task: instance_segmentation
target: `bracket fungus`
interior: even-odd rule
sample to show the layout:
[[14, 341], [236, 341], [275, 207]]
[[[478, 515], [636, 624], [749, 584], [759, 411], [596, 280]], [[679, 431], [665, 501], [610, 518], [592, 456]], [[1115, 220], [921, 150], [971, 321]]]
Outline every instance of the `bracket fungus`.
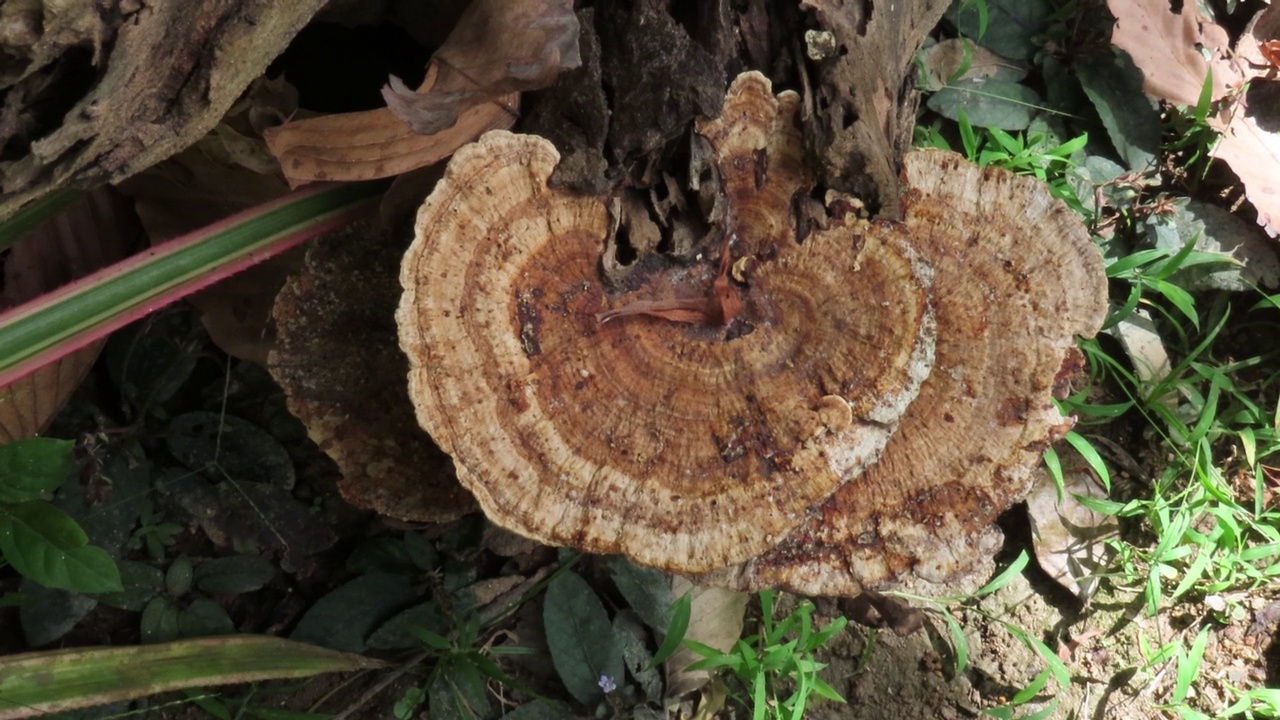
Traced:
[[[746, 587], [772, 583], [854, 594], [951, 556], [930, 543], [985, 533], [992, 517], [1026, 490], [1022, 468], [1061, 419], [1049, 396], [1074, 334], [1091, 334], [1101, 322], [1105, 291], [1100, 259], [1083, 232], [1042, 189], [1006, 174], [973, 169], [951, 155], [924, 152], [908, 159], [906, 222], [863, 221], [850, 198], [829, 192], [818, 218], [810, 207], [815, 182], [805, 158], [795, 93], [774, 94], [764, 76], [749, 72], [733, 82], [720, 117], [697, 124], [707, 172], [691, 173], [709, 197], [708, 231], [690, 253], [648, 251], [615, 274], [619, 202], [548, 187], [558, 154], [544, 139], [495, 131], [459, 151], [417, 217], [416, 238], [401, 266], [403, 293], [397, 319], [418, 421], [455, 461], [459, 479], [494, 522], [537, 540], [599, 553], [624, 553], [639, 563]], [[861, 571], [861, 551], [888, 553]], [[869, 522], [875, 543], [861, 547]]]
[[719, 284], [724, 296], [736, 295], [737, 313], [728, 323], [680, 322], [635, 308], [708, 307], [727, 256], [687, 260], [651, 255], [618, 287], [606, 287], [600, 270], [611, 218], [606, 198], [574, 195], [546, 185], [559, 155], [544, 139], [494, 131], [459, 152], [418, 214], [416, 238], [402, 264], [401, 345], [410, 359], [410, 389], [420, 423], [454, 459], [460, 479], [494, 522], [541, 541], [603, 553], [623, 553], [642, 563], [678, 572], [702, 572], [747, 560], [781, 540], [816, 505], [874, 461], [927, 373], [933, 354], [933, 321], [928, 299], [930, 275], [895, 225], [857, 241], [839, 222], [799, 244], [784, 235], [793, 194], [804, 189], [798, 131], [778, 116], [777, 105], [790, 115], [799, 101], [793, 93], [775, 100], [762, 76], [737, 89], [741, 104], [702, 128], [719, 154], [727, 225], [714, 245], [754, 264], [745, 283]]

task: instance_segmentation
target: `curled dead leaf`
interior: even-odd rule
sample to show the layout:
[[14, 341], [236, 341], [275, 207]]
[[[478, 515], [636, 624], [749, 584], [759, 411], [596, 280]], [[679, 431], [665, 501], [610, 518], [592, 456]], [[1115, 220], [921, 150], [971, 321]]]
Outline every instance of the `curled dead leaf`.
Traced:
[[464, 109], [518, 92], [544, 88], [551, 84], [562, 70], [575, 68], [581, 65], [579, 50], [579, 26], [571, 0], [477, 0], [469, 5], [445, 43], [431, 58], [438, 73], [436, 81], [427, 91], [412, 92], [399, 78], [392, 76], [382, 95], [392, 113], [420, 135], [432, 135], [451, 127]]

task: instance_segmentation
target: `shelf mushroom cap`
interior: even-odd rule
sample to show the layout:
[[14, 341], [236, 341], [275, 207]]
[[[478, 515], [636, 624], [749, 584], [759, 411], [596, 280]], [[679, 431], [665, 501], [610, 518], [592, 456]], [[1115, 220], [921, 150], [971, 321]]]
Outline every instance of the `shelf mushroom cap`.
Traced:
[[[625, 554], [640, 563], [674, 572], [704, 572], [747, 560], [769, 549], [805, 520], [807, 512], [874, 463], [934, 363], [934, 324], [930, 296], [932, 270], [910, 246], [901, 225], [860, 222], [852, 213], [797, 242], [792, 200], [809, 189], [792, 93], [774, 97], [766, 79], [754, 72], [736, 80], [721, 118], [699, 126], [712, 148], [721, 188], [722, 250], [688, 258], [647, 257], [619, 284], [607, 282], [601, 268], [611, 229], [608, 198], [577, 196], [546, 184], [559, 158], [549, 141], [495, 131], [459, 151], [417, 217], [416, 238], [402, 264], [403, 297], [396, 317], [418, 421], [455, 460], [459, 479], [494, 522], [531, 538], [590, 552]], [[692, 306], [716, 293], [736, 298], [729, 322], [680, 322], [628, 308]], [[726, 251], [742, 271], [731, 287], [725, 283]]]
[[706, 576], [701, 581], [745, 589], [780, 587], [811, 595], [852, 596], [869, 589], [897, 588], [932, 597], [974, 590], [988, 577], [1003, 536], [994, 524], [997, 515], [1026, 496], [1047, 444], [1070, 427], [1051, 400], [1065, 376], [1082, 364], [1074, 337], [1092, 337], [1102, 325], [1107, 311], [1107, 283], [1102, 258], [1079, 219], [1036, 180], [992, 168], [978, 168], [954, 153], [916, 150], [904, 161], [904, 223], [915, 248], [933, 267], [937, 341], [934, 368], [876, 465], [843, 487], [807, 517], [805, 523], [773, 549], [746, 564]]

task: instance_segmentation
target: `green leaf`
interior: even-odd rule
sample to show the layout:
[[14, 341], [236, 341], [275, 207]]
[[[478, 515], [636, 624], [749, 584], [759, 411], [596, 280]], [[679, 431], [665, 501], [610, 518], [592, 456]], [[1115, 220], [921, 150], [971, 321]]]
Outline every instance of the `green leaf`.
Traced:
[[5, 250], [24, 235], [48, 221], [85, 195], [85, 190], [63, 188], [49, 193], [24, 205], [11, 216], [0, 224], [0, 251]]
[[152, 599], [146, 606], [142, 612], [140, 625], [141, 631], [141, 643], [150, 644], [173, 641], [179, 637], [179, 609], [173, 601], [166, 597], [161, 596]]
[[959, 121], [961, 110], [974, 127], [993, 127], [1010, 131], [1025, 130], [1029, 125], [1033, 115], [1041, 101], [1038, 95], [1028, 87], [1012, 82], [995, 80], [972, 79], [961, 81], [940, 90], [929, 97], [927, 104], [929, 108], [949, 119]]
[[[292, 459], [279, 441], [255, 424], [238, 417], [211, 412], [197, 411], [173, 417], [166, 435], [168, 450], [182, 463], [193, 470], [205, 471], [212, 480], [218, 481], [229, 478], [239, 481], [258, 482], [285, 490], [293, 489], [295, 474]], [[218, 472], [207, 472], [207, 468], [217, 465]]]
[[[644, 625], [635, 612], [627, 610], [618, 613], [613, 622], [613, 634], [617, 641], [625, 662], [627, 671], [640, 687], [646, 699], [652, 702], [660, 704], [663, 697], [663, 681], [648, 647], [648, 634]], [[623, 684], [614, 678], [619, 687]]]
[[421, 570], [430, 572], [438, 568], [440, 564], [440, 555], [436, 548], [419, 532], [409, 531], [404, 534], [403, 540], [404, 548], [413, 564]]
[[161, 405], [177, 393], [188, 380], [205, 351], [208, 337], [203, 325], [192, 312], [166, 311], [155, 314], [143, 322], [135, 323], [112, 335], [102, 353], [109, 375], [121, 393], [139, 414]]
[[321, 598], [305, 613], [292, 633], [291, 638], [340, 650], [355, 652], [365, 650], [367, 636], [384, 620], [418, 597], [408, 577], [377, 572], [371, 572], [353, 579]]
[[18, 503], [40, 499], [43, 495], [53, 492], [70, 475], [74, 468], [73, 453], [75, 444], [70, 441], [41, 438], [28, 438], [0, 446], [0, 503]]
[[185, 693], [188, 699], [198, 707], [213, 716], [219, 720], [232, 720], [233, 716], [231, 710], [218, 698], [203, 692], [192, 690], [186, 690]]
[[[403, 649], [417, 647], [423, 643], [423, 635], [414, 630], [424, 630], [431, 633], [433, 637], [441, 637], [449, 628], [449, 621], [441, 611], [433, 599], [410, 607], [393, 616], [379, 627], [368, 639], [369, 647], [379, 649]], [[446, 649], [450, 646], [445, 640], [443, 646], [432, 645], [440, 649]]]
[[101, 549], [87, 545], [87, 536], [73, 520], [47, 502], [31, 501], [9, 506], [0, 505], [0, 553], [21, 574], [47, 587], [83, 593], [116, 592], [123, 589], [118, 570], [113, 560]]
[[244, 709], [247, 714], [260, 720], [327, 720], [334, 716], [330, 713], [325, 713], [250, 706]]
[[97, 596], [99, 601], [106, 605], [124, 610], [141, 611], [149, 600], [164, 591], [164, 573], [158, 569], [147, 564], [123, 559], [118, 565], [123, 589], [118, 592], [104, 593]]
[[460, 661], [447, 664], [434, 673], [428, 690], [430, 717], [434, 720], [478, 720], [487, 716], [490, 708], [484, 681], [477, 670], [469, 664]]
[[1188, 654], [1178, 653], [1176, 683], [1174, 691], [1170, 699], [1173, 704], [1182, 703], [1186, 698], [1192, 684], [1199, 675], [1200, 667], [1207, 644], [1209, 628], [1204, 626], [1197, 636]]
[[384, 666], [377, 661], [271, 637], [235, 636], [142, 646], [103, 647], [11, 655], [0, 658], [0, 718], [28, 717], [110, 703], [186, 688], [245, 683], [278, 678], [302, 678], [326, 672], [349, 671]]
[[195, 585], [204, 592], [211, 594], [237, 594], [255, 591], [262, 588], [276, 576], [276, 570], [272, 563], [259, 556], [237, 555], [215, 559], [204, 563], [196, 567], [194, 574]]
[[648, 568], [640, 568], [620, 556], [610, 558], [608, 565], [613, 581], [629, 605], [648, 626], [658, 632], [665, 632], [672, 622], [673, 604], [675, 600], [670, 588], [670, 578], [662, 572]]
[[212, 600], [205, 598], [197, 598], [186, 608], [179, 611], [177, 619], [179, 636], [189, 638], [231, 634], [236, 631], [234, 623], [222, 606]]
[[1143, 93], [1143, 75], [1124, 51], [1113, 48], [1105, 54], [1090, 54], [1077, 58], [1074, 66], [1083, 89], [1096, 109], [1111, 140], [1120, 156], [1132, 170], [1143, 171], [1154, 168], [1155, 160], [1160, 151], [1161, 128], [1158, 107]]
[[1036, 37], [1043, 34], [1050, 18], [1051, 6], [1046, 0], [978, 0], [978, 2], [963, 4], [948, 11], [947, 16], [962, 35], [977, 39], [979, 45], [1007, 58], [1030, 59], [1038, 47]]
[[193, 565], [191, 559], [183, 554], [172, 561], [165, 575], [165, 588], [167, 593], [174, 597], [180, 597], [191, 591], [193, 580]]
[[20, 586], [28, 600], [19, 609], [19, 623], [29, 647], [46, 646], [56, 641], [69, 632], [99, 604], [96, 597], [44, 587], [28, 579]]
[[1007, 568], [1000, 573], [996, 577], [974, 593], [974, 597], [981, 597], [996, 591], [1003, 587], [1022, 571], [1029, 562], [1029, 556], [1024, 549], [1010, 564]]
[[548, 644], [554, 665], [567, 690], [584, 705], [592, 706], [605, 696], [599, 685], [600, 677], [607, 677], [617, 682], [624, 672], [623, 658], [606, 612], [599, 599], [584, 580], [573, 572], [563, 572], [548, 584], [544, 604], [544, 623]]
[[654, 656], [653, 662], [654, 666], [666, 661], [681, 645], [688, 630], [692, 608], [692, 591], [687, 591], [674, 603], [672, 611], [672, 620], [670, 626], [666, 629], [665, 634], [658, 650]]
[[1064, 438], [1080, 455], [1098, 477], [1103, 487], [1109, 492], [1111, 487], [1111, 479], [1108, 468], [1098, 452], [1088, 440], [1074, 431], [1069, 431]]

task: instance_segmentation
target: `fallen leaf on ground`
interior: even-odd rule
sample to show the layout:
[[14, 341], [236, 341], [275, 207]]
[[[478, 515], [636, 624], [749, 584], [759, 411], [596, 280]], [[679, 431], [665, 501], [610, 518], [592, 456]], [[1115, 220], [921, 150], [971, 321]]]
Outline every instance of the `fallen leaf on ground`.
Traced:
[[471, 5], [432, 60], [423, 83], [414, 94], [396, 77], [383, 92], [389, 107], [370, 111], [338, 114], [302, 120], [267, 130], [265, 136], [291, 187], [322, 180], [364, 180], [397, 175], [438, 162], [488, 130], [509, 128], [515, 121], [520, 91], [549, 86], [562, 69], [577, 67], [581, 62], [578, 45], [579, 26], [570, 1], [542, 0], [536, 3], [507, 3], [496, 0], [484, 0]]
[[548, 87], [562, 70], [576, 68], [581, 64], [578, 41], [579, 25], [570, 0], [537, 0], [515, 3], [504, 0], [479, 0], [469, 6], [444, 44], [431, 58], [437, 70], [436, 82], [426, 91], [413, 92], [398, 78], [393, 75], [382, 93], [389, 110], [420, 135], [432, 135], [453, 126], [465, 109], [509, 94]]
[[[1222, 135], [1213, 155], [1227, 163], [1243, 183], [1246, 196], [1258, 212], [1258, 222], [1273, 238], [1280, 234], [1280, 137], [1274, 130], [1280, 118], [1280, 110], [1275, 102], [1257, 102], [1251, 107], [1245, 85], [1269, 82], [1273, 69], [1267, 49], [1280, 33], [1280, 10], [1275, 4], [1263, 9], [1250, 22], [1232, 54], [1225, 30], [1199, 16], [1193, 4], [1184, 5], [1182, 13], [1174, 13], [1165, 0], [1109, 0], [1110, 9], [1117, 19], [1111, 42], [1129, 53], [1144, 75], [1144, 89], [1149, 96], [1192, 107], [1197, 104], [1208, 74], [1212, 70], [1212, 100], [1226, 100], [1218, 112], [1207, 119], [1208, 124]], [[1210, 54], [1207, 61], [1201, 52]]]
[[1119, 532], [1116, 519], [1088, 508], [1076, 498], [1106, 499], [1106, 494], [1087, 468], [1063, 466], [1064, 487], [1061, 500], [1053, 477], [1043, 469], [1038, 471], [1035, 485], [1027, 499], [1028, 513], [1030, 517], [1035, 555], [1042, 569], [1085, 603], [1096, 587], [1098, 579], [1095, 573], [1102, 571], [1108, 558], [1105, 538]]
[[[291, 187], [324, 180], [358, 181], [397, 175], [438, 162], [488, 130], [509, 128], [514, 122], [518, 95], [512, 94], [468, 108], [460, 113], [455, 125], [433, 135], [418, 135], [388, 109], [330, 115], [292, 122], [266, 131], [265, 138], [272, 153], [277, 159]], [[436, 80], [437, 72], [433, 65], [418, 92], [428, 91]]]
[[[1229, 41], [1225, 30], [1200, 16], [1194, 3], [1184, 4], [1181, 13], [1172, 12], [1168, 0], [1109, 0], [1108, 5], [1116, 20], [1111, 43], [1127, 52], [1144, 74], [1144, 89], [1148, 95], [1180, 104], [1193, 106], [1197, 104], [1209, 69], [1213, 70], [1212, 100], [1220, 99], [1232, 89], [1241, 87], [1244, 77], [1238, 66], [1229, 56]], [[1213, 59], [1207, 61], [1199, 49], [1204, 48]]]
[[920, 56], [923, 72], [923, 82], [919, 89], [929, 92], [937, 91], [954, 82], [976, 79], [991, 79], [1017, 82], [1027, 75], [1025, 64], [1001, 56], [964, 38], [945, 40], [921, 51]]
[[[696, 586], [680, 576], [672, 579], [672, 596], [679, 597], [691, 592], [691, 614], [685, 638], [710, 646], [725, 652], [730, 650], [743, 631], [746, 604], [750, 596], [745, 593], [719, 588]], [[666, 698], [671, 701], [702, 688], [712, 677], [709, 671], [687, 671], [686, 667], [702, 658], [683, 645], [663, 664], [667, 680]]]
[[1171, 409], [1176, 407], [1178, 400], [1176, 395], [1167, 393], [1157, 398], [1151, 395], [1154, 389], [1167, 378], [1171, 368], [1170, 358], [1161, 338], [1149, 314], [1144, 310], [1137, 310], [1106, 331], [1117, 339], [1129, 356], [1148, 403], [1159, 403]]

